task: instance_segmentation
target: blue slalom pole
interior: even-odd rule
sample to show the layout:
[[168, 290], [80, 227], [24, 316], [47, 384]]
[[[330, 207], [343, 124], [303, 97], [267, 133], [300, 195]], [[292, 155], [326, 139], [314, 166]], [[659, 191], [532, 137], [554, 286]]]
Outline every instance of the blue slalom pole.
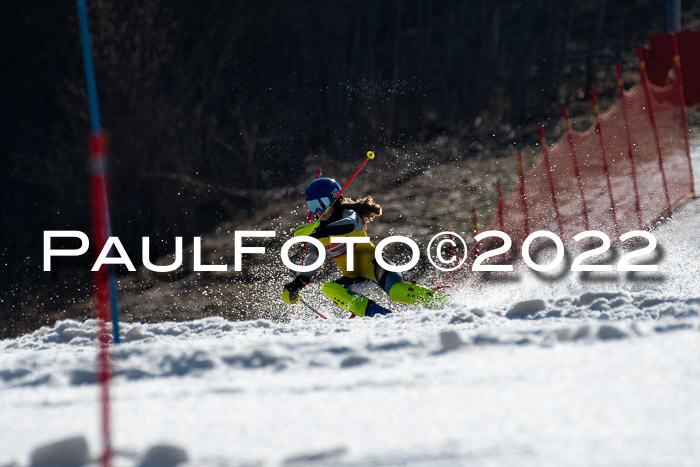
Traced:
[[82, 47], [84, 62], [84, 67], [86, 78], [87, 91], [91, 126], [91, 131], [97, 131], [101, 130], [98, 102], [96, 87], [96, 81], [94, 72], [94, 68], [91, 51], [91, 45], [88, 24], [86, 0], [77, 0], [78, 9], [82, 42]]
[[[87, 92], [89, 107], [91, 131], [91, 138], [104, 141], [104, 136], [101, 130], [96, 81], [92, 56], [87, 14], [86, 0], [77, 0], [82, 43]], [[115, 344], [120, 343], [118, 302], [116, 279], [112, 267], [108, 267], [107, 279], [109, 291], [109, 297], [114, 339]], [[93, 164], [93, 177], [100, 177], [103, 193], [99, 194], [105, 200], [103, 207], [105, 212], [101, 213], [104, 220], [104, 230], [107, 237], [111, 236], [111, 230], [109, 208], [107, 202], [105, 164]], [[91, 158], [98, 157], [102, 163], [107, 154], [91, 154]], [[105, 149], [106, 144], [100, 146]]]

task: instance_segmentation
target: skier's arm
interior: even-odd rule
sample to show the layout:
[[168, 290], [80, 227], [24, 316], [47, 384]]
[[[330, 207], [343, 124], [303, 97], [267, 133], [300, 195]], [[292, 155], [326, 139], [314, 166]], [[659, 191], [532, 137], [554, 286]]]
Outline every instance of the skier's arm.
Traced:
[[[307, 272], [302, 272], [293, 280], [285, 285], [281, 298], [284, 301], [289, 304], [293, 304], [298, 301], [299, 291], [305, 287], [310, 281], [315, 272], [316, 271], [311, 271]], [[312, 264], [318, 257], [318, 253], [312, 248], [308, 256], [304, 262], [304, 265]]]
[[[319, 225], [310, 236], [317, 238], [329, 237], [335, 235], [343, 235], [357, 230], [361, 230], [365, 227], [362, 221], [355, 211], [351, 210], [347, 210], [339, 220], [327, 225]], [[304, 262], [304, 266], [312, 264], [318, 259], [318, 254], [315, 248], [311, 247], [308, 256]], [[305, 283], [309, 283], [316, 271], [300, 272], [298, 277], [302, 279]]]
[[[312, 264], [318, 259], [318, 254], [314, 246], [309, 246], [309, 253], [307, 257], [304, 262], [304, 266]], [[310, 271], [306, 272], [300, 272], [298, 277], [300, 277], [307, 285], [315, 273], [315, 271]]]
[[362, 221], [355, 211], [351, 210], [347, 210], [339, 220], [327, 225], [319, 225], [311, 235], [312, 237], [317, 238], [329, 237], [335, 235], [342, 235], [350, 233], [357, 230], [362, 230], [364, 226]]

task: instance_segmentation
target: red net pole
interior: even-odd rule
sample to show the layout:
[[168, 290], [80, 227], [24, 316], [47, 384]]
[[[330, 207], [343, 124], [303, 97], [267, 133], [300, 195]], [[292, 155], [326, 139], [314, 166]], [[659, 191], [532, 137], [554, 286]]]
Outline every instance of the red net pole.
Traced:
[[671, 204], [666, 175], [664, 169], [661, 147], [654, 113], [645, 62], [643, 58], [641, 47], [638, 47], [637, 52], [638, 52], [640, 75], [643, 85], [646, 97], [647, 105], [655, 139], [657, 150], [659, 166], [661, 172], [664, 192], [667, 204], [667, 215], [671, 217], [672, 213]]
[[546, 165], [548, 182], [549, 183], [552, 201], [555, 209], [556, 217], [560, 236], [563, 237], [564, 233], [561, 218], [560, 212], [556, 196], [551, 166], [542, 124], [538, 125], [541, 146], [544, 160]]
[[[449, 251], [451, 256], [453, 257], [457, 254], [455, 246], [452, 242], [449, 247]], [[447, 237], [454, 242], [454, 236], [451, 234]]]
[[[473, 230], [473, 235], [476, 236], [478, 232], [478, 226], [476, 209], [472, 207], [472, 215], [473, 227], [472, 232]], [[478, 245], [478, 242], [474, 241], [473, 244], [474, 257], [478, 256], [480, 253]]]
[[696, 198], [694, 179], [689, 141], [685, 103], [680, 64], [677, 42], [675, 34], [671, 34], [673, 53], [674, 71], [677, 88], [679, 96], [679, 100], [685, 143], [691, 184], [691, 188], [693, 199]]
[[[89, 139], [89, 154], [91, 169], [90, 194], [92, 217], [93, 238], [96, 256], [102, 250], [111, 231], [109, 212], [109, 201], [107, 195], [107, 177], [105, 168], [106, 164], [107, 147], [105, 134], [101, 129], [94, 68], [92, 58], [86, 0], [78, 0], [77, 3], [87, 90], [91, 131]], [[110, 421], [110, 374], [108, 321], [112, 314], [114, 341], [118, 344], [119, 338], [116, 279], [106, 266], [102, 265], [94, 274], [98, 343], [98, 380], [101, 392], [101, 432], [103, 444], [101, 463], [102, 467], [110, 467], [112, 460], [112, 451]], [[109, 305], [113, 305], [113, 313]]]
[[[102, 265], [94, 274], [97, 319], [98, 325], [98, 381], [101, 391], [101, 427], [104, 450], [102, 460], [102, 467], [110, 467], [112, 458], [110, 411], [110, 388], [109, 334], [106, 323], [110, 320], [110, 304], [107, 266]], [[106, 138], [102, 130], [91, 131], [89, 139], [89, 153], [91, 165], [91, 195], [93, 236], [95, 243], [95, 255], [98, 256], [107, 239], [108, 233], [108, 227], [106, 214], [108, 208], [106, 180], [104, 172], [106, 149]]]
[[497, 183], [498, 203], [497, 212], [499, 223], [500, 230], [502, 231], [504, 230], [503, 215], [503, 197], [501, 181], [498, 179]]
[[609, 166], [605, 146], [604, 138], [600, 122], [599, 108], [597, 104], [594, 88], [591, 84], [590, 91], [595, 119], [596, 123], [595, 122], [596, 131], [598, 134], [600, 143], [603, 162], [603, 168], [605, 173], [613, 220], [615, 232], [618, 238], [620, 237], [620, 233], [613, 193], [609, 170]]
[[518, 155], [518, 166], [520, 185], [520, 192], [521, 200], [523, 208], [524, 216], [524, 229], [526, 237], [530, 235], [529, 226], [529, 217], [527, 201], [526, 196], [525, 186], [524, 167], [522, 159], [522, 154], [519, 150]]
[[627, 146], [628, 150], [628, 157], [630, 161], [634, 191], [635, 193], [635, 208], [637, 213], [639, 228], [643, 230], [643, 224], [641, 207], [636, 172], [636, 162], [634, 156], [628, 113], [627, 104], [623, 81], [621, 75], [620, 63], [616, 61], [616, 68], [618, 93], [621, 104], [624, 122]]
[[565, 125], [573, 161], [574, 165], [574, 170], [582, 199], [582, 206], [586, 229], [590, 231], [589, 212], [585, 196], [584, 189], [575, 147], [572, 130], [567, 109], [565, 106], [562, 106], [562, 113], [565, 121]]

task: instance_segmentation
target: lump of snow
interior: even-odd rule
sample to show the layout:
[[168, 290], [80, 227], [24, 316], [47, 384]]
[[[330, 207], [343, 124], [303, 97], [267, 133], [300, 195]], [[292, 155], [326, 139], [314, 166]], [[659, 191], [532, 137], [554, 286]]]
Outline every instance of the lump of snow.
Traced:
[[453, 324], [470, 323], [474, 321], [474, 317], [470, 314], [464, 313], [457, 313], [457, 314], [453, 316], [449, 322], [449, 324]]
[[562, 342], [564, 341], [568, 341], [572, 339], [575, 333], [575, 328], [569, 327], [565, 327], [563, 328], [555, 329], [554, 331], [554, 335], [556, 336], [558, 340]]
[[623, 306], [629, 303], [628, 299], [623, 298], [619, 298], [609, 303], [610, 308], [615, 308]]
[[694, 309], [690, 308], [689, 309], [678, 311], [675, 315], [676, 318], [684, 318], [695, 317], [699, 315], [700, 313]]
[[19, 368], [17, 369], [4, 369], [0, 370], [0, 379], [6, 381], [10, 381], [14, 379], [21, 378], [32, 372], [29, 369]]
[[439, 336], [440, 338], [440, 343], [442, 351], [447, 351], [455, 349], [463, 345], [464, 343], [461, 338], [459, 334], [455, 331], [447, 330], [449, 331], [442, 331]]
[[602, 298], [600, 298], [595, 301], [589, 306], [590, 309], [596, 311], [608, 311], [610, 308], [609, 303], [606, 299]]
[[182, 325], [181, 323], [163, 322], [164, 323], [159, 323], [149, 326], [150, 331], [155, 334], [159, 335], [168, 336], [184, 336], [189, 335], [190, 332], [188, 328]]
[[36, 334], [39, 338], [45, 342], [54, 343], [71, 343], [74, 338], [83, 337], [81, 338], [93, 339], [95, 336], [94, 320], [88, 320], [84, 323], [72, 319], [68, 319], [55, 323], [54, 328], [42, 327]]
[[379, 344], [369, 344], [365, 347], [371, 351], [388, 351], [401, 349], [411, 347], [415, 345], [409, 341], [405, 339], [395, 341], [391, 341]]
[[667, 307], [663, 310], [659, 311], [659, 313], [658, 313], [660, 317], [668, 317], [666, 316], [675, 317], [678, 313], [674, 306], [669, 306], [671, 307]]
[[153, 334], [145, 331], [144, 327], [140, 325], [133, 325], [126, 333], [124, 337], [127, 341], [143, 340], [144, 339], [156, 337]]
[[207, 370], [215, 367], [214, 363], [204, 351], [196, 351], [192, 354], [170, 355], [165, 355], [161, 361], [160, 365], [163, 370], [165, 375], [173, 375], [182, 376], [198, 370]]
[[97, 376], [96, 369], [84, 368], [77, 368], [72, 370], [70, 374], [70, 384], [75, 385], [90, 384], [94, 384], [97, 380]]
[[340, 368], [346, 368], [353, 367], [362, 365], [370, 361], [370, 359], [366, 357], [357, 355], [353, 355], [345, 358], [341, 361]]
[[589, 325], [585, 324], [587, 325], [583, 325], [578, 328], [573, 336], [573, 340], [580, 339], [588, 339], [592, 337], [594, 333], [593, 328]]
[[625, 293], [619, 292], [589, 292], [582, 294], [579, 298], [575, 300], [575, 304], [581, 306], [581, 305], [585, 306], [589, 305], [598, 299], [603, 298], [609, 301], [610, 300], [619, 298], [624, 297], [628, 297]]
[[688, 323], [680, 323], [676, 324], [672, 323], [668, 324], [658, 326], [654, 327], [655, 331], [660, 333], [665, 332], [680, 330], [692, 329], [692, 325]]
[[132, 380], [136, 380], [148, 378], [155, 376], [148, 371], [138, 368], [126, 368], [115, 372], [115, 376], [124, 375], [127, 379]]
[[614, 326], [610, 325], [604, 325], [599, 327], [598, 334], [598, 338], [602, 340], [615, 339], [619, 339], [628, 337], [628, 334], [624, 331]]
[[76, 467], [84, 465], [88, 462], [88, 444], [84, 436], [76, 436], [39, 447], [35, 449], [31, 455], [30, 467]]
[[638, 306], [640, 308], [647, 308], [656, 306], [662, 304], [666, 303], [667, 301], [666, 299], [656, 298], [652, 298], [650, 299], [646, 299], [641, 302]]
[[478, 334], [472, 338], [472, 343], [476, 345], [493, 344], [499, 344], [503, 342], [497, 337], [491, 335], [485, 334]]
[[239, 354], [221, 357], [222, 359], [227, 365], [238, 366], [244, 368], [261, 368], [273, 365], [282, 365], [293, 360], [290, 357], [278, 356], [263, 350], [255, 350], [249, 354]]
[[633, 331], [636, 335], [640, 336], [644, 336], [649, 334], [650, 330], [647, 324], [644, 324], [640, 322], [633, 322], [630, 327], [631, 331]]
[[163, 444], [153, 446], [145, 453], [144, 457], [138, 467], [171, 467], [188, 462], [189, 459], [187, 453], [183, 448], [176, 446]]
[[353, 350], [349, 347], [345, 346], [333, 346], [335, 347], [330, 347], [323, 350], [332, 354], [338, 354], [347, 353]]
[[34, 387], [44, 385], [49, 383], [54, 380], [54, 376], [50, 373], [43, 373], [45, 374], [40, 374], [36, 376], [32, 376], [21, 381], [18, 385], [20, 387]]
[[330, 461], [332, 459], [346, 454], [347, 450], [345, 447], [337, 447], [339, 448], [330, 449], [325, 451], [317, 452], [290, 457], [283, 461], [283, 465], [287, 466], [300, 465], [319, 464]]
[[[87, 330], [79, 328], [70, 328], [63, 331], [61, 335], [61, 342], [65, 342], [76, 343], [77, 338], [87, 338], [88, 340], [94, 338], [95, 334], [94, 330]], [[81, 342], [85, 342], [82, 339]]]
[[515, 303], [511, 308], [506, 314], [506, 317], [510, 319], [521, 319], [526, 317], [537, 313], [537, 312], [545, 310], [546, 306], [544, 300], [540, 299], [535, 299]]

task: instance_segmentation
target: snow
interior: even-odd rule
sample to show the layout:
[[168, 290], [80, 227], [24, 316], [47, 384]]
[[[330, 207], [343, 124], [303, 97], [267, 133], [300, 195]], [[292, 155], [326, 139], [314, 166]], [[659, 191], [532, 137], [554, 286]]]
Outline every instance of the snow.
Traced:
[[[695, 465], [700, 456], [700, 297], [699, 203], [696, 199], [653, 232], [664, 252], [658, 273], [587, 279], [571, 274], [559, 281], [544, 281], [525, 271], [516, 279], [458, 291], [455, 304], [443, 310], [410, 309], [374, 319], [320, 319], [299, 310], [291, 323], [266, 321], [231, 322], [215, 317], [187, 322], [123, 324], [123, 344], [113, 347], [112, 424], [116, 466], [147, 465], [440, 465]], [[0, 464], [77, 465], [100, 465], [99, 392], [95, 382], [95, 322], [66, 320], [18, 338], [0, 341]], [[700, 148], [693, 148], [697, 168]]]
[[86, 439], [81, 436], [76, 436], [37, 448], [32, 454], [31, 459], [31, 465], [34, 467], [67, 467], [85, 464], [88, 460], [88, 447]]
[[[190, 329], [188, 340], [157, 333], [151, 342], [128, 341], [116, 350], [117, 381], [113, 388], [117, 465], [130, 465], [151, 446], [165, 442], [186, 449], [194, 465], [237, 465], [248, 461], [275, 464], [306, 456], [321, 456], [324, 463], [459, 464], [577, 465], [646, 464], [690, 465], [698, 456], [700, 377], [700, 322], [695, 318], [631, 319], [605, 324], [589, 319], [497, 329], [490, 325], [448, 324], [450, 312], [437, 313], [414, 333], [403, 326], [421, 322], [425, 311], [405, 313], [400, 321], [382, 317], [375, 322], [303, 322], [291, 333], [283, 323], [261, 328], [253, 323], [228, 323], [216, 318], [183, 324]], [[19, 460], [35, 446], [78, 433], [86, 437], [93, 451], [98, 450], [97, 387], [74, 375], [90, 365], [92, 347], [68, 342], [57, 345], [38, 344], [42, 350], [17, 348], [4, 353], [3, 367], [11, 361], [31, 372], [5, 381], [2, 400], [2, 457]], [[164, 331], [169, 324], [153, 325]]]

